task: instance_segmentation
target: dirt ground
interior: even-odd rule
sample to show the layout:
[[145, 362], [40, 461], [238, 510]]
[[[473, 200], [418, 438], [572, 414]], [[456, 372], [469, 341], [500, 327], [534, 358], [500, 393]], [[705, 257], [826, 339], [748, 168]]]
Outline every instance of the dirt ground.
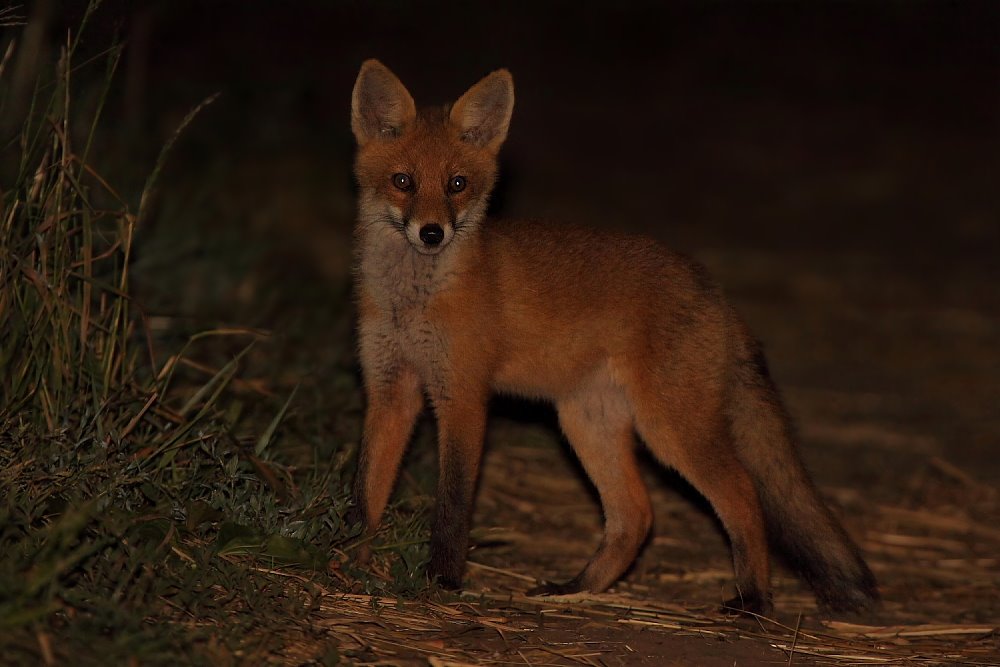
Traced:
[[[471, 8], [455, 3], [276, 7], [181, 4], [154, 10], [143, 38], [146, 58], [133, 81], [146, 107], [139, 116], [150, 138], [164, 136], [185, 111], [210, 92], [224, 92], [184, 137], [157, 227], [140, 247], [136, 274], [155, 281], [165, 262], [155, 248], [171, 235], [163, 226], [210, 211], [212, 229], [192, 231], [184, 264], [191, 286], [160, 297], [159, 308], [183, 315], [220, 302], [219, 320], [255, 299], [254, 281], [288, 276], [287, 310], [296, 307], [296, 265], [305, 263], [334, 283], [348, 280], [352, 207], [348, 105], [354, 75], [363, 57], [380, 57], [410, 88], [419, 103], [451, 99], [495, 66], [512, 68], [518, 98], [495, 208], [504, 215], [548, 216], [651, 234], [705, 262], [765, 344], [773, 372], [799, 425], [803, 455], [826, 496], [859, 542], [880, 582], [884, 607], [871, 617], [833, 619], [818, 612], [810, 592], [779, 566], [775, 575], [776, 620], [732, 622], [716, 612], [732, 585], [728, 547], [708, 507], [681, 479], [646, 460], [645, 471], [655, 507], [655, 532], [631, 573], [607, 595], [537, 602], [522, 595], [539, 578], [569, 578], [581, 568], [601, 538], [601, 515], [592, 490], [555, 430], [546, 407], [499, 401], [494, 412], [476, 512], [466, 606], [392, 601], [376, 621], [370, 601], [331, 595], [325, 622], [341, 647], [366, 664], [772, 665], [780, 664], [1000, 664], [1000, 408], [1000, 37], [998, 6], [983, 3], [781, 4], [747, 5], [681, 3], [666, 11], [652, 5]], [[213, 276], [231, 257], [218, 249], [278, 236], [280, 245], [244, 261], [249, 268], [239, 279]], [[279, 330], [287, 320], [278, 307], [251, 324]], [[434, 451], [417, 446], [408, 465], [428, 468]], [[409, 471], [401, 484], [426, 484]]]

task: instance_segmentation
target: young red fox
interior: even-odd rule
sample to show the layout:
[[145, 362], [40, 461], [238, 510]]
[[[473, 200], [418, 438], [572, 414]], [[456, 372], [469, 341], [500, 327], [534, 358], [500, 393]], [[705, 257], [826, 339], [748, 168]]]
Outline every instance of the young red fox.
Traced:
[[729, 606], [756, 613], [770, 610], [768, 535], [814, 588], [820, 602], [836, 611], [870, 608], [878, 599], [875, 579], [842, 527], [820, 499], [797, 454], [788, 419], [757, 343], [701, 267], [646, 238], [537, 223], [484, 219], [496, 177], [498, 150], [506, 137], [514, 101], [512, 75], [501, 69], [482, 79], [452, 105], [419, 111], [399, 79], [377, 60], [363, 63], [353, 90], [351, 125], [358, 144], [355, 168], [359, 188], [357, 290], [360, 356], [368, 404], [356, 486], [356, 508], [369, 535], [379, 526], [406, 445], [426, 394], [438, 420], [440, 473], [428, 572], [447, 588], [461, 586], [489, 397], [494, 391], [553, 401], [564, 433], [600, 495], [606, 522], [604, 540], [584, 570], [566, 584], [545, 583], [532, 591], [538, 595], [605, 590], [631, 566], [651, 527], [652, 511], [633, 451], [635, 432], [660, 462], [677, 470], [712, 504], [731, 540], [737, 591]]

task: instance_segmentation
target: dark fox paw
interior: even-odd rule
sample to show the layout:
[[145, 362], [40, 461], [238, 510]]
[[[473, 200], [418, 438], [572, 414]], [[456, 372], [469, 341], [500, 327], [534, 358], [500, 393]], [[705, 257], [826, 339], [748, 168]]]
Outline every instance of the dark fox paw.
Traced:
[[450, 591], [457, 591], [462, 589], [463, 585], [461, 578], [447, 578], [439, 577], [435, 579], [437, 584], [440, 588]]
[[821, 608], [827, 612], [849, 614], [861, 614], [874, 611], [879, 607], [880, 597], [873, 578], [870, 582], [866, 582], [861, 585], [848, 585], [817, 590], [817, 595]]
[[757, 594], [751, 595], [739, 595], [728, 600], [723, 603], [720, 609], [721, 613], [729, 615], [766, 616], [773, 611], [773, 605], [769, 596]]
[[356, 547], [352, 559], [355, 565], [363, 567], [370, 564], [372, 557], [372, 548], [369, 542], [364, 542]]
[[574, 579], [564, 583], [545, 582], [527, 591], [526, 595], [531, 596], [558, 595], [567, 595], [581, 592], [582, 588], [579, 579]]
[[462, 589], [463, 581], [463, 575], [462, 568], [457, 566], [452, 562], [443, 562], [432, 559], [427, 568], [427, 575], [429, 580], [444, 590], [454, 591]]

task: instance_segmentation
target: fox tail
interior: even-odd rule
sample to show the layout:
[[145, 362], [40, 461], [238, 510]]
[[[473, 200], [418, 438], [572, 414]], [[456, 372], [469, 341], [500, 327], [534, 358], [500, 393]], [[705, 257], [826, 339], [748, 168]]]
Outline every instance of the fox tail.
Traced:
[[744, 344], [736, 358], [728, 416], [737, 456], [750, 472], [763, 507], [770, 539], [798, 573], [810, 584], [822, 605], [833, 611], [859, 611], [874, 607], [879, 599], [876, 580], [857, 547], [820, 497], [799, 456], [788, 415], [769, 373], [760, 345], [744, 332]]

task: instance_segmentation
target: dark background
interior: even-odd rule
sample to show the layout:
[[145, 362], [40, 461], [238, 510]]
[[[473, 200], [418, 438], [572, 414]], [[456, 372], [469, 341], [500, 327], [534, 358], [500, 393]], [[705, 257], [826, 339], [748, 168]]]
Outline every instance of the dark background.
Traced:
[[349, 151], [348, 99], [360, 61], [377, 56], [399, 75], [421, 105], [450, 101], [485, 73], [502, 66], [512, 70], [517, 87], [516, 114], [505, 156], [504, 212], [515, 215], [560, 212], [610, 224], [695, 232], [708, 224], [726, 224], [729, 240], [768, 247], [826, 244], [902, 255], [920, 249], [974, 251], [996, 233], [996, 176], [1000, 103], [1000, 10], [995, 3], [858, 2], [828, 3], [683, 3], [245, 2], [108, 3], [97, 18], [115, 17], [139, 62], [129, 63], [133, 97], [147, 127], [164, 111], [191, 106], [201, 93], [224, 92], [213, 121], [239, 124], [234, 150], [291, 149], [290, 134], [309, 144], [320, 141]]

